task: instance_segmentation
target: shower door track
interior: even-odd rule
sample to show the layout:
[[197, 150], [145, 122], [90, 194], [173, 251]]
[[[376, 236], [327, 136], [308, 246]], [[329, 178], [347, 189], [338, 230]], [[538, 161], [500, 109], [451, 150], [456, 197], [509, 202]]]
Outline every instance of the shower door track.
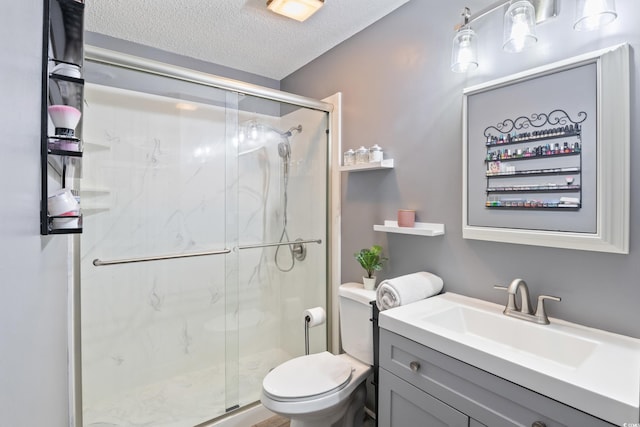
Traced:
[[334, 108], [333, 104], [307, 97], [232, 79], [218, 76], [152, 60], [122, 53], [90, 45], [84, 45], [85, 61], [106, 64], [172, 78], [239, 93], [286, 103], [331, 113]]

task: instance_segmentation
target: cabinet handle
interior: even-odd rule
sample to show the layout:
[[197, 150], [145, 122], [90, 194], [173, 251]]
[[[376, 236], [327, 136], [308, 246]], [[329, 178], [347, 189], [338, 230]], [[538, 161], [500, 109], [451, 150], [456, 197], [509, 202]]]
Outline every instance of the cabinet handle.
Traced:
[[[420, 368], [420, 363], [416, 361], [411, 361], [409, 365], [410, 369], [414, 372], [417, 372]], [[537, 427], [541, 427], [541, 426], [534, 426]], [[545, 427], [543, 425], [542, 427]]]
[[540, 421], [534, 421], [536, 422], [532, 423], [531, 427], [546, 427], [546, 424], [544, 422]]

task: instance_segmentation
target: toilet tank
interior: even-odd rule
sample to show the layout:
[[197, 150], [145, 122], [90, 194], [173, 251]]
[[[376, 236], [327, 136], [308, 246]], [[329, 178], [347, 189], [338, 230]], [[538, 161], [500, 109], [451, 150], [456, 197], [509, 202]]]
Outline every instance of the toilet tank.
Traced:
[[339, 303], [340, 329], [342, 347], [347, 354], [369, 365], [373, 365], [373, 324], [371, 320], [373, 316], [370, 302], [376, 300], [376, 292], [373, 290], [365, 290], [362, 284], [356, 283], [345, 283], [338, 288]]

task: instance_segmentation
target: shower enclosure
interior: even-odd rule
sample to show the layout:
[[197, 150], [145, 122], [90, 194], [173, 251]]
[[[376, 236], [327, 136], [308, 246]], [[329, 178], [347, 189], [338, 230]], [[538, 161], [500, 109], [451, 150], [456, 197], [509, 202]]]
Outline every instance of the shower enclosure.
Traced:
[[[81, 238], [81, 297], [82, 409], [84, 426], [196, 426], [258, 401], [263, 376], [281, 362], [304, 353], [304, 309], [327, 304], [328, 259], [328, 111], [277, 101], [259, 92], [257, 96], [208, 84], [207, 77], [183, 71], [171, 76], [153, 67], [115, 65], [93, 60], [86, 64], [85, 148], [81, 194], [85, 230]], [[327, 327], [311, 329], [311, 352], [327, 349]]]

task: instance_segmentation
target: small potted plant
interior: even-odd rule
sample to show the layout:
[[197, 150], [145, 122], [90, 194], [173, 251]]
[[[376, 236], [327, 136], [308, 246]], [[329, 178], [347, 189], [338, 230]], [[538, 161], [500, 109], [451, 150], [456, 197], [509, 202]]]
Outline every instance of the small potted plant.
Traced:
[[362, 249], [353, 255], [367, 273], [367, 275], [363, 277], [364, 288], [371, 290], [375, 288], [376, 279], [375, 272], [381, 270], [384, 262], [389, 259], [382, 256], [382, 247], [378, 245], [374, 245], [368, 249]]

